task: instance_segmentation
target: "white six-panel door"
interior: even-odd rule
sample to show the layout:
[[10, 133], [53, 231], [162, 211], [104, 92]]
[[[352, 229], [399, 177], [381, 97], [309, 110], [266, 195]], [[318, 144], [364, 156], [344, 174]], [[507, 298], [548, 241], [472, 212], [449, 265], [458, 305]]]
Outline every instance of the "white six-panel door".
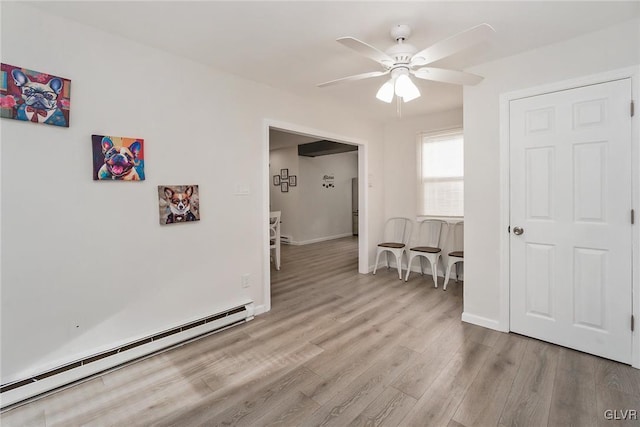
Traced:
[[625, 363], [631, 363], [632, 265], [631, 195], [631, 119], [630, 115], [631, 85], [630, 78], [510, 101], [510, 327], [512, 331]]

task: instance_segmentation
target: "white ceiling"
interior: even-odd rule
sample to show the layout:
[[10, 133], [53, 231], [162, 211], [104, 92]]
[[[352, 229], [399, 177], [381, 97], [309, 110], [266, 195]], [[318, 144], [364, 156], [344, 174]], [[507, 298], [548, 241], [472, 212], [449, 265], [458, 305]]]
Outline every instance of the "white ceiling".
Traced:
[[[491, 42], [440, 61], [434, 65], [462, 70], [475, 65], [587, 33], [640, 15], [640, 1], [631, 1], [578, 2], [570, 1], [543, 2], [501, 1], [442, 2], [318, 1], [169, 1], [103, 1], [35, 2], [31, 4], [55, 14], [213, 66], [219, 69], [312, 99], [327, 99], [359, 110], [369, 118], [386, 121], [395, 119], [395, 104], [386, 104], [373, 97], [379, 86], [385, 81], [384, 77], [319, 88], [315, 84], [354, 74], [381, 69], [377, 64], [335, 42], [338, 37], [353, 36], [385, 51], [393, 42], [389, 35], [390, 26], [402, 23], [410, 25], [413, 33], [408, 41], [420, 49], [484, 21], [495, 27], [496, 35]], [[421, 80], [417, 83], [424, 96], [404, 105], [402, 115], [406, 117], [459, 108], [462, 103], [462, 90], [458, 86]]]

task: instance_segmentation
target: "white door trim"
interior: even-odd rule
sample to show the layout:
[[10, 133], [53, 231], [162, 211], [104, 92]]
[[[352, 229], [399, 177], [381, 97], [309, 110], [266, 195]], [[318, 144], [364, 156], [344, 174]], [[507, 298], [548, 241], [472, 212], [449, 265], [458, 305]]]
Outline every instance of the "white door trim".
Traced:
[[[273, 128], [314, 137], [318, 136], [335, 141], [358, 146], [358, 183], [359, 187], [358, 216], [358, 236], [359, 254], [358, 271], [362, 274], [369, 274], [368, 249], [368, 187], [367, 183], [368, 169], [368, 144], [363, 140], [286, 122], [269, 119], [264, 119], [263, 124], [262, 160], [263, 166], [262, 174], [263, 178], [262, 199], [262, 216], [267, 223], [269, 215], [269, 204], [271, 179], [269, 169], [269, 129]], [[262, 234], [263, 250], [263, 296], [264, 304], [256, 314], [271, 311], [271, 296], [269, 234], [268, 227], [264, 226]]]
[[[640, 67], [630, 67], [597, 74], [500, 94], [500, 216], [499, 221], [501, 234], [499, 260], [500, 269], [499, 276], [499, 299], [500, 315], [497, 329], [506, 332], [510, 330], [510, 274], [509, 270], [510, 260], [510, 238], [507, 231], [510, 224], [509, 151], [509, 107], [510, 101], [518, 99], [626, 78], [631, 78], [632, 86], [632, 95], [636, 105], [636, 110], [640, 110]], [[635, 115], [632, 121], [632, 176], [632, 205], [636, 212], [636, 222], [633, 228], [633, 242], [632, 251], [633, 255], [632, 272], [633, 314], [636, 320], [635, 330], [632, 337], [632, 366], [640, 369], [640, 233], [640, 126], [639, 121], [640, 111], [636, 111]]]

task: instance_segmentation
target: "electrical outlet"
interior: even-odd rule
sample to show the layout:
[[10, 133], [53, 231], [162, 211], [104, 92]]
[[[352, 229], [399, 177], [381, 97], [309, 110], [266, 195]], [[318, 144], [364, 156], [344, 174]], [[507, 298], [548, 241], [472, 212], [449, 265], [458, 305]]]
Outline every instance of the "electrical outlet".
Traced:
[[241, 277], [241, 285], [244, 289], [245, 288], [249, 287], [250, 283], [250, 274], [243, 274]]

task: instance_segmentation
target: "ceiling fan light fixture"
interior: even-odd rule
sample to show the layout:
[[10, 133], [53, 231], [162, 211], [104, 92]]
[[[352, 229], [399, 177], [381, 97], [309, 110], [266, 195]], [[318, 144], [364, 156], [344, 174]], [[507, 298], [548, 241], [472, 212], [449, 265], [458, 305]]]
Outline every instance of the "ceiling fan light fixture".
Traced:
[[376, 95], [376, 98], [382, 101], [387, 103], [391, 103], [394, 95], [394, 83], [392, 78], [383, 84], [378, 91]]
[[408, 102], [421, 96], [420, 92], [410, 75], [419, 79], [458, 85], [474, 85], [482, 82], [482, 77], [470, 73], [443, 68], [435, 68], [427, 66], [442, 59], [458, 53], [471, 47], [489, 41], [495, 30], [489, 24], [483, 23], [470, 28], [440, 41], [420, 51], [412, 45], [406, 42], [411, 32], [410, 26], [403, 24], [394, 26], [391, 30], [391, 38], [397, 42], [385, 51], [379, 49], [353, 37], [339, 37], [336, 41], [382, 66], [384, 70], [358, 74], [322, 83], [317, 86], [323, 87], [347, 81], [361, 80], [391, 74], [391, 80], [387, 81], [378, 89], [376, 97], [383, 102], [391, 103], [396, 95], [398, 116], [400, 116], [400, 107], [403, 102]]
[[408, 102], [419, 97], [420, 97], [420, 92], [416, 85], [412, 81], [408, 74], [402, 74], [396, 79], [395, 86], [395, 94], [400, 97], [402, 97], [404, 102]]
[[[403, 96], [403, 102], [405, 102], [405, 103], [413, 100], [421, 96], [420, 92], [418, 91], [414, 92], [416, 93], [413, 93]], [[417, 88], [415, 89], [417, 90]]]

